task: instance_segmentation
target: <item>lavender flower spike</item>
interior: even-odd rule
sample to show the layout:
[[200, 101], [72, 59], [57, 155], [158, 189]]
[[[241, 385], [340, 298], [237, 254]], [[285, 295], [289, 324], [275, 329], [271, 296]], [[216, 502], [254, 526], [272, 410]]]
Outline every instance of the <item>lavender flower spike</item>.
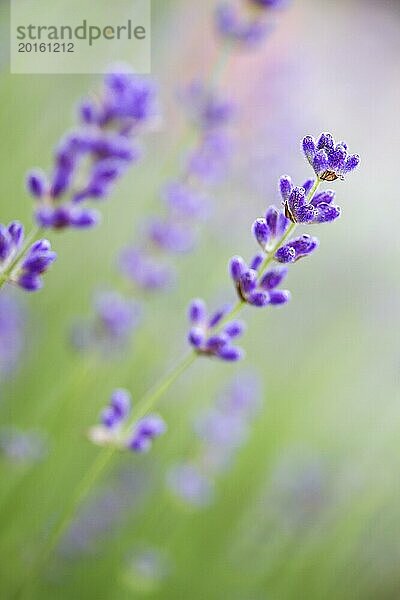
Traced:
[[225, 324], [221, 330], [217, 330], [221, 322], [230, 309], [229, 305], [218, 311], [209, 317], [207, 311], [205, 303], [200, 298], [192, 301], [189, 307], [188, 314], [191, 325], [188, 336], [189, 343], [192, 347], [199, 355], [212, 356], [228, 362], [235, 362], [239, 360], [243, 357], [243, 350], [233, 345], [233, 341], [244, 333], [244, 324], [240, 321], [232, 320]]
[[56, 259], [56, 253], [51, 250], [51, 246], [48, 240], [43, 239], [33, 243], [28, 250], [23, 259], [21, 264], [19, 264], [19, 253], [22, 247], [24, 239], [24, 231], [21, 223], [15, 221], [6, 226], [0, 224], [0, 280], [15, 284], [27, 291], [38, 291], [43, 285], [42, 276]]
[[325, 181], [333, 181], [337, 179], [343, 179], [346, 174], [356, 169], [359, 163], [360, 159], [358, 154], [348, 154], [346, 142], [340, 142], [336, 145], [333, 137], [330, 133], [322, 133], [317, 142], [312, 136], [306, 136], [303, 140], [303, 150], [306, 157], [319, 179]]
[[309, 180], [304, 183], [302, 187], [293, 186], [290, 176], [283, 176], [280, 180], [280, 190], [286, 217], [294, 223], [305, 223], [309, 224], [326, 222], [330, 222], [336, 219], [340, 216], [340, 208], [332, 204], [336, 194], [331, 190], [327, 190], [314, 195], [311, 199], [308, 199], [308, 195], [314, 183], [314, 180]]

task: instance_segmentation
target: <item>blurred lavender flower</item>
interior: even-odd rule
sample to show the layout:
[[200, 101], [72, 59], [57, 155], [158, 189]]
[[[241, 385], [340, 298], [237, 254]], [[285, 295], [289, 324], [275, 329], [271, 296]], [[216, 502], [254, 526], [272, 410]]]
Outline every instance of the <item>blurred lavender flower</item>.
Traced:
[[27, 291], [38, 291], [43, 285], [42, 276], [56, 259], [56, 253], [51, 250], [51, 245], [49, 241], [45, 239], [38, 240], [28, 247], [21, 261], [19, 259], [22, 251], [24, 240], [24, 229], [21, 223], [14, 221], [7, 225], [7, 226], [0, 224], [0, 280], [16, 285]]
[[25, 311], [19, 300], [8, 293], [0, 295], [0, 377], [3, 378], [11, 374], [18, 366], [24, 346], [25, 320]]
[[189, 116], [194, 123], [196, 127], [203, 131], [208, 131], [215, 128], [228, 125], [232, 120], [235, 114], [236, 108], [232, 102], [218, 95], [214, 89], [208, 87], [200, 80], [193, 80], [179, 95], [181, 100], [186, 109]]
[[94, 443], [98, 445], [111, 445], [121, 449], [129, 449], [137, 453], [141, 453], [148, 452], [151, 448], [153, 440], [165, 433], [166, 429], [166, 425], [163, 419], [157, 415], [150, 414], [145, 416], [128, 428], [127, 422], [131, 411], [131, 397], [129, 391], [122, 389], [115, 389], [112, 394], [108, 406], [101, 412], [101, 425], [93, 427], [88, 431], [89, 439]]
[[126, 298], [117, 292], [111, 291], [104, 291], [96, 294], [94, 298], [94, 317], [88, 321], [82, 321], [74, 326], [72, 334], [72, 341], [75, 348], [85, 351], [96, 351], [107, 357], [126, 348], [141, 318], [141, 311], [139, 306], [135, 301]]
[[25, 430], [15, 427], [9, 426], [5, 426], [0, 429], [0, 451], [3, 456], [11, 462], [20, 464], [33, 463], [43, 459], [46, 455], [48, 450], [48, 445], [45, 437], [41, 432], [32, 430]]
[[61, 542], [59, 550], [64, 557], [81, 559], [82, 555], [96, 552], [102, 540], [109, 540], [111, 534], [116, 534], [126, 519], [132, 518], [132, 514], [138, 513], [150, 491], [150, 481], [148, 469], [142, 470], [135, 467], [135, 469], [123, 470], [114, 476], [112, 482], [101, 489], [84, 505], [70, 526]]
[[[40, 170], [32, 170], [27, 177], [27, 188], [37, 204], [35, 213], [37, 224], [43, 228], [61, 229], [66, 227], [87, 228], [96, 225], [99, 219], [99, 213], [81, 205], [83, 201], [104, 199], [108, 196], [117, 180], [122, 176], [129, 165], [138, 160], [140, 154], [137, 145], [136, 136], [152, 124], [158, 116], [158, 105], [154, 84], [148, 79], [136, 76], [121, 67], [104, 78], [104, 90], [97, 99], [89, 99], [82, 102], [79, 107], [79, 128], [67, 134], [60, 142], [55, 153], [53, 172], [50, 179]], [[86, 174], [82, 167], [89, 165]]]
[[233, 4], [222, 4], [217, 7], [215, 19], [216, 23], [216, 27], [219, 35], [230, 42], [246, 47], [253, 47], [257, 45], [265, 39], [271, 31], [271, 24], [265, 21], [261, 12], [258, 14], [252, 14], [249, 10], [247, 15], [246, 11], [241, 12]]
[[213, 356], [228, 362], [234, 362], [239, 360], [243, 357], [243, 353], [242, 349], [233, 345], [233, 341], [237, 338], [241, 336], [244, 330], [244, 324], [240, 321], [231, 321], [224, 324], [222, 330], [217, 329], [230, 310], [230, 306], [225, 306], [208, 317], [206, 304], [202, 300], [198, 299], [192, 301], [189, 307], [188, 315], [191, 326], [188, 336], [188, 340], [193, 349], [200, 355]]
[[215, 494], [215, 478], [221, 471], [225, 471], [231, 464], [236, 452], [248, 439], [251, 423], [260, 408], [260, 392], [258, 379], [252, 375], [245, 375], [235, 378], [227, 389], [219, 396], [214, 406], [199, 415], [196, 419], [194, 425], [194, 431], [200, 443], [200, 447], [193, 459], [174, 465], [167, 473], [167, 484], [171, 492], [187, 504], [197, 508], [206, 507], [213, 501]]

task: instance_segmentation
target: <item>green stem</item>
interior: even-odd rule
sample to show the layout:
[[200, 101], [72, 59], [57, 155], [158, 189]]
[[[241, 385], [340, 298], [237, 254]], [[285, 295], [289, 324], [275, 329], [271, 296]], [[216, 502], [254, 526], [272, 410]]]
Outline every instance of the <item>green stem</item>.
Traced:
[[35, 226], [26, 237], [24, 245], [20, 251], [8, 267], [0, 276], [0, 290], [7, 281], [8, 281], [14, 270], [25, 255], [29, 248], [32, 243], [35, 239], [41, 232], [41, 227]]
[[[41, 570], [62, 536], [67, 529], [77, 510], [87, 496], [93, 486], [111, 463], [118, 452], [117, 446], [111, 446], [103, 449], [97, 456], [91, 467], [86, 473], [80, 483], [70, 503], [63, 513], [38, 558], [33, 564], [21, 586], [17, 591], [15, 597], [18, 598], [22, 596], [27, 586]], [[138, 407], [127, 426], [126, 431], [130, 430], [135, 423], [149, 412], [173, 384], [194, 362], [198, 355], [194, 352], [190, 352], [157, 384], [146, 393], [138, 403]]]

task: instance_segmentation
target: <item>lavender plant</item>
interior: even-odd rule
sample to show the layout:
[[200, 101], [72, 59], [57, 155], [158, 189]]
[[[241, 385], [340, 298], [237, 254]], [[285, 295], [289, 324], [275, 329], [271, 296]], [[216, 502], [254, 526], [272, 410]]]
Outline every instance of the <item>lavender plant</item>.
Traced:
[[0, 224], [0, 288], [6, 283], [17, 285], [27, 291], [38, 291], [43, 285], [42, 276], [56, 259], [56, 253], [52, 251], [50, 241], [40, 237], [44, 230], [58, 230], [68, 228], [86, 229], [95, 226], [99, 221], [99, 213], [88, 205], [89, 201], [97, 202], [106, 198], [119, 178], [124, 174], [128, 167], [139, 159], [138, 135], [154, 124], [159, 112], [155, 86], [150, 80], [130, 74], [124, 67], [119, 67], [105, 78], [104, 88], [98, 97], [86, 100], [79, 105], [78, 128], [66, 134], [59, 143], [55, 151], [53, 169], [50, 177], [37, 168], [27, 174], [27, 188], [35, 203], [34, 216], [36, 227], [27, 237], [24, 244], [24, 228], [17, 220], [6, 226]]

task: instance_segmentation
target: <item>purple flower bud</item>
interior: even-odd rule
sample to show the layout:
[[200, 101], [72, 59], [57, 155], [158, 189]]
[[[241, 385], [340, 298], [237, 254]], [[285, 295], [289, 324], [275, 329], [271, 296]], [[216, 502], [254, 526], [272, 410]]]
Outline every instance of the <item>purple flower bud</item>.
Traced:
[[14, 248], [17, 249], [21, 246], [24, 238], [24, 228], [21, 223], [17, 221], [12, 221], [8, 226], [8, 232], [11, 238]]
[[217, 356], [223, 360], [229, 362], [236, 362], [244, 358], [244, 353], [242, 349], [237, 347], [229, 346], [224, 346], [217, 351]]
[[259, 284], [262, 289], [268, 291], [272, 290], [280, 285], [283, 280], [287, 275], [288, 269], [284, 267], [282, 268], [277, 267], [270, 270], [263, 276]]
[[313, 167], [317, 175], [322, 175], [328, 168], [328, 156], [324, 150], [318, 150], [313, 160]]
[[26, 291], [31, 292], [40, 290], [43, 286], [43, 282], [42, 278], [38, 275], [31, 273], [24, 273], [18, 277], [17, 283], [19, 287], [20, 287]]
[[314, 195], [314, 196], [310, 201], [310, 203], [314, 206], [316, 206], [321, 203], [330, 204], [332, 203], [335, 197], [335, 192], [332, 190], [325, 190], [323, 191], [318, 193]]
[[234, 339], [241, 336], [245, 330], [245, 323], [242, 321], [232, 321], [226, 325], [224, 329], [224, 333], [232, 339]]
[[139, 421], [136, 426], [136, 432], [138, 435], [153, 438], [159, 437], [165, 433], [167, 428], [164, 420], [160, 416], [156, 415], [148, 415]]
[[82, 120], [85, 124], [95, 124], [97, 119], [96, 114], [96, 108], [90, 100], [86, 100], [81, 102], [78, 108], [79, 110], [79, 115]]
[[127, 390], [123, 389], [117, 389], [112, 392], [110, 402], [110, 406], [116, 415], [120, 420], [124, 420], [129, 414], [131, 409], [131, 395]]
[[328, 168], [336, 173], [340, 173], [343, 172], [345, 165], [347, 155], [346, 151], [344, 147], [345, 146], [337, 145], [335, 149], [330, 153], [329, 157], [329, 163]]
[[199, 349], [204, 345], [206, 340], [206, 336], [202, 328], [196, 327], [192, 327], [189, 332], [188, 336], [188, 340], [189, 342], [194, 348]]
[[111, 429], [113, 428], [120, 423], [120, 420], [116, 414], [112, 407], [107, 407], [102, 411], [101, 416], [101, 421], [104, 426]]
[[285, 290], [272, 290], [270, 293], [270, 304], [274, 306], [287, 304], [286, 303], [290, 301], [290, 292]]
[[322, 202], [321, 201], [316, 208], [315, 222], [322, 223], [326, 222], [330, 222], [338, 218], [341, 212], [339, 207], [330, 205]]
[[190, 303], [188, 313], [189, 321], [194, 324], [204, 323], [206, 319], [207, 314], [207, 310], [205, 302], [201, 299], [195, 299]]
[[247, 295], [247, 302], [253, 306], [258, 307], [263, 307], [269, 304], [270, 300], [270, 294], [262, 291], [254, 291]]
[[322, 133], [318, 141], [317, 147], [318, 149], [333, 150], [334, 146], [334, 140], [332, 134], [328, 133]]
[[344, 170], [344, 174], [345, 174], [352, 171], [357, 168], [358, 165], [360, 161], [360, 158], [358, 154], [353, 154], [348, 157], [345, 163]]
[[270, 235], [270, 231], [268, 226], [266, 220], [262, 218], [258, 218], [254, 223], [252, 228], [253, 234], [260, 245], [264, 248], [267, 244], [269, 240]]
[[264, 254], [260, 253], [259, 253], [255, 255], [250, 264], [250, 269], [257, 271], [260, 267], [264, 260]]
[[306, 196], [308, 196], [315, 182], [315, 180], [313, 179], [309, 179], [305, 181], [302, 186], [304, 189]]
[[97, 211], [90, 209], [75, 209], [70, 216], [70, 223], [72, 227], [79, 229], [83, 229], [90, 228], [95, 226], [99, 223], [101, 218], [99, 213]]
[[317, 150], [316, 145], [315, 139], [311, 136], [305, 136], [302, 143], [303, 150], [306, 157], [312, 166], [313, 165], [313, 161]]
[[221, 333], [221, 334], [210, 336], [206, 342], [206, 348], [208, 351], [215, 352], [219, 351], [219, 349], [224, 347], [224, 346], [228, 344], [229, 340], [228, 336], [224, 333]]
[[137, 453], [146, 453], [151, 450], [152, 445], [152, 441], [150, 438], [146, 437], [135, 436], [128, 442], [127, 447], [133, 451]]
[[7, 227], [1, 224], [0, 225], [0, 261], [5, 261], [9, 256], [12, 249], [13, 243], [12, 238], [9, 232]]
[[241, 292], [245, 295], [252, 291], [256, 288], [257, 284], [257, 278], [258, 276], [257, 271], [251, 270], [247, 270], [241, 277], [239, 283]]
[[229, 311], [231, 307], [229, 306], [231, 305], [227, 304], [220, 309], [214, 312], [210, 317], [209, 322], [208, 324], [209, 328], [213, 328], [217, 326]]
[[282, 198], [284, 202], [288, 201], [293, 188], [292, 181], [290, 177], [291, 176], [285, 175], [280, 178], [279, 185], [279, 187]]
[[277, 250], [275, 257], [278, 262], [285, 263], [290, 263], [295, 261], [296, 255], [294, 248], [288, 245], [285, 245]]
[[231, 259], [229, 267], [231, 276], [234, 282], [238, 282], [242, 276], [248, 269], [248, 268], [243, 258], [239, 256], [235, 256]]
[[27, 188], [30, 194], [34, 197], [38, 199], [43, 199], [48, 191], [48, 185], [46, 177], [44, 173], [40, 170], [33, 170], [28, 173], [26, 181]]

